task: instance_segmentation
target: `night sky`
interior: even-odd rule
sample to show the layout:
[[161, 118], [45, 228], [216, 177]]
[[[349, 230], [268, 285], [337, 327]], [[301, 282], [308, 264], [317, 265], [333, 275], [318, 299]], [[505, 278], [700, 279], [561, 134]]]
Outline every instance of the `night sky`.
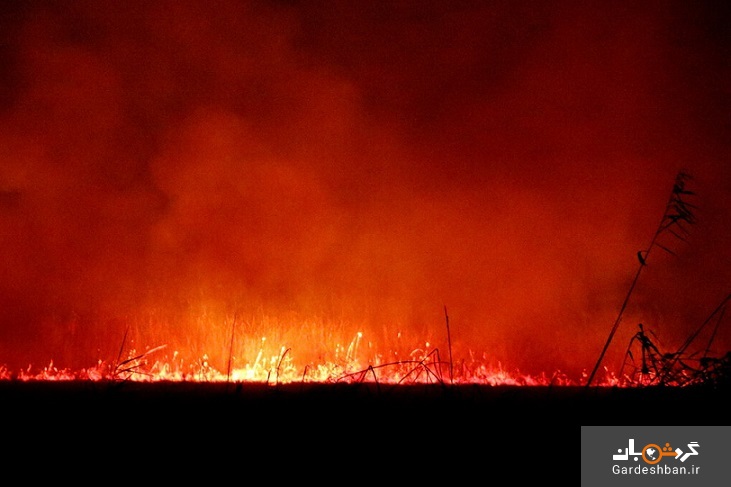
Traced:
[[[34, 366], [84, 367], [116, 357], [122, 345], [140, 350], [161, 345], [192, 357], [205, 353], [224, 365], [235, 325], [237, 354], [243, 362], [261, 336], [310, 362], [325, 357], [321, 348], [343, 343], [360, 330], [374, 353], [431, 345], [447, 358], [446, 305], [455, 355], [533, 374], [560, 370], [575, 375], [594, 366], [639, 266], [637, 252], [647, 248], [661, 220], [678, 171], [688, 171], [697, 220], [683, 240], [669, 237], [649, 255], [604, 365], [616, 370], [640, 321], [664, 351], [675, 351], [731, 292], [731, 29], [731, 9], [726, 1], [306, 1], [13, 1], [0, 6], [0, 362], [12, 369]], [[731, 348], [731, 324], [721, 322], [710, 351], [720, 355]]]

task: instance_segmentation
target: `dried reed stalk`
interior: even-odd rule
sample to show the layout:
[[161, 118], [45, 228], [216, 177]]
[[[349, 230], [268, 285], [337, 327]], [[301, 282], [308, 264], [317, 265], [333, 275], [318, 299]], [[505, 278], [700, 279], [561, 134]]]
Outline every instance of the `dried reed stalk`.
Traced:
[[685, 201], [686, 197], [695, 195], [692, 191], [686, 190], [686, 182], [693, 178], [684, 171], [680, 171], [677, 175], [661, 221], [647, 248], [638, 252], [639, 266], [620, 309], [619, 313], [612, 327], [607, 340], [587, 381], [586, 386], [590, 386], [617, 330], [642, 271], [646, 265], [650, 253], [655, 246], [671, 254], [675, 255], [668, 245], [662, 243], [661, 238], [669, 233], [671, 237], [685, 241], [688, 231], [685, 224], [693, 224], [697, 221], [694, 214], [695, 206]]

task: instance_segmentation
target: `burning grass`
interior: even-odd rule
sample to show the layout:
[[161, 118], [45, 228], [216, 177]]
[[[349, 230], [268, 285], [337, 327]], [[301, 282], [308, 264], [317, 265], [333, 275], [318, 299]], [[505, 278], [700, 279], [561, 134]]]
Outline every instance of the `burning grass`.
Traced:
[[[559, 371], [550, 374], [532, 375], [504, 368], [501, 363], [493, 364], [479, 360], [480, 355], [469, 353], [469, 359], [461, 358], [454, 360], [451, 349], [447, 354], [427, 343], [404, 354], [393, 351], [387, 357], [381, 353], [363, 354], [360, 349], [363, 345], [363, 333], [358, 333], [347, 346], [335, 348], [330, 360], [319, 363], [298, 362], [296, 351], [286, 346], [276, 347], [273, 354], [266, 346], [267, 340], [262, 339], [253, 359], [243, 363], [238, 359], [229, 358], [226, 370], [215, 367], [206, 355], [188, 362], [177, 351], [170, 354], [167, 346], [163, 345], [140, 352], [122, 347], [116, 360], [100, 360], [91, 367], [74, 370], [56, 367], [53, 362], [40, 369], [29, 368], [15, 372], [4, 366], [0, 367], [0, 381], [26, 382], [49, 381], [59, 382], [134, 383], [253, 384], [264, 386], [327, 384], [371, 384], [377, 386], [420, 385], [451, 386], [532, 386], [567, 387], [588, 386], [587, 374], [573, 378]], [[655, 333], [639, 324], [639, 330], [629, 343], [619, 375], [604, 367], [604, 376], [592, 385], [600, 387], [623, 387], [630, 388], [656, 386], [682, 387], [700, 385], [725, 387], [731, 384], [731, 351], [721, 356], [713, 356], [707, 346], [702, 352], [691, 346], [703, 329], [712, 325], [714, 335], [730, 296], [677, 351], [663, 351], [654, 341]], [[374, 347], [364, 347], [371, 352]]]
[[298, 368], [292, 349], [282, 347], [279, 354], [268, 356], [260, 349], [253, 362], [223, 371], [212, 366], [205, 355], [195, 362], [187, 363], [175, 353], [170, 357], [163, 354], [166, 347], [160, 346], [139, 354], [132, 350], [125, 359], [117, 361], [100, 361], [92, 367], [75, 371], [56, 367], [53, 362], [37, 371], [31, 367], [17, 372], [12, 371], [5, 367], [0, 367], [0, 380], [31, 381], [73, 381], [235, 383], [249, 383], [269, 385], [300, 383], [342, 384], [365, 383], [397, 385], [420, 384], [465, 384], [526, 386], [535, 385], [579, 385], [578, 381], [558, 372], [551, 375], [534, 376], [504, 369], [500, 364], [493, 366], [482, 362], [461, 360], [456, 364], [443, 360], [438, 349], [417, 348], [406, 358], [393, 361], [382, 361], [377, 357], [365, 366], [347, 353], [343, 359], [321, 364], [307, 364]]
[[[445, 305], [446, 348], [440, 349], [427, 340], [414, 347], [415, 337], [405, 337], [399, 332], [396, 339], [380, 345], [358, 332], [346, 339], [348, 326], [326, 320], [304, 320], [295, 315], [276, 317], [263, 316], [259, 323], [227, 317], [223, 319], [216, 311], [208, 308], [197, 314], [182, 342], [160, 345], [138, 351], [134, 343], [155, 343], [157, 336], [179, 336], [180, 323], [174, 317], [162, 316], [158, 320], [126, 327], [116, 359], [99, 359], [93, 366], [75, 370], [55, 367], [53, 362], [41, 369], [31, 367], [18, 371], [11, 370], [6, 366], [0, 367], [0, 381], [34, 382], [41, 381], [136, 383], [153, 382], [251, 384], [278, 386], [285, 384], [345, 384], [454, 386], [469, 385], [492, 386], [581, 386], [624, 387], [673, 386], [680, 387], [701, 385], [728, 386], [731, 381], [731, 352], [715, 356], [711, 351], [731, 295], [727, 296], [695, 332], [676, 350], [661, 350], [651, 337], [657, 337], [652, 330], [646, 331], [642, 323], [630, 342], [618, 374], [600, 365], [613, 339], [651, 252], [655, 248], [675, 256], [671, 242], [686, 241], [689, 225], [696, 223], [695, 206], [687, 200], [696, 194], [687, 188], [692, 176], [682, 170], [676, 177], [662, 218], [647, 248], [638, 252], [638, 268], [605, 344], [591, 373], [582, 373], [581, 377], [571, 377], [560, 370], [533, 375], [507, 369], [500, 362], [494, 363], [468, 349], [459, 355], [453, 350], [449, 316]], [[211, 346], [219, 352], [213, 357], [201, 351]], [[698, 349], [698, 342], [703, 336], [708, 338], [704, 348]], [[287, 343], [305, 345], [294, 348]], [[136, 340], [130, 339], [132, 327]], [[211, 326], [212, 322], [225, 325]]]

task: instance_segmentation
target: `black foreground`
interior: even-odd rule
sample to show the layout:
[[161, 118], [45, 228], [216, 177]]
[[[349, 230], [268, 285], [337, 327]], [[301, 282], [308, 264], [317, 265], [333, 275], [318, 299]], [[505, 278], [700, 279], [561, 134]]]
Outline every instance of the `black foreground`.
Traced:
[[179, 465], [165, 475], [181, 475], [180, 468], [235, 464], [236, 471], [275, 465], [269, 473], [280, 479], [294, 472], [286, 465], [349, 465], [349, 476], [406, 476], [413, 481], [425, 474], [425, 480], [468, 478], [509, 467], [518, 480], [569, 466], [567, 486], [579, 477], [580, 429], [581, 425], [727, 425], [731, 416], [731, 396], [727, 387], [658, 387], [636, 388], [456, 385], [312, 384], [278, 384], [171, 382], [36, 382], [0, 381], [0, 402], [6, 419], [2, 439], [7, 451], [50, 458], [62, 458], [71, 463], [107, 461], [136, 467], [141, 460], [149, 465]]

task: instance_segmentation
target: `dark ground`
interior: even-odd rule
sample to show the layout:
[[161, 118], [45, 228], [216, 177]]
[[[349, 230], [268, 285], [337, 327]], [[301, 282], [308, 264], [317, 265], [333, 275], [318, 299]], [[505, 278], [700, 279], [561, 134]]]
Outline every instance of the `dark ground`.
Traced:
[[18, 458], [65, 459], [67, 466], [106, 463], [118, 475], [132, 476], [140, 466], [168, 479], [194, 471], [241, 476], [234, 484], [244, 485], [245, 472], [257, 471], [276, 484], [290, 476], [347, 483], [368, 478], [457, 482], [509, 469], [514, 480], [564, 478], [567, 485], [579, 484], [580, 425], [728, 425], [731, 405], [728, 389], [715, 387], [644, 388], [448, 385], [306, 384], [272, 385], [211, 383], [71, 382], [34, 382], [0, 381], [0, 400], [8, 422], [2, 438], [6, 453], [19, 453]]

